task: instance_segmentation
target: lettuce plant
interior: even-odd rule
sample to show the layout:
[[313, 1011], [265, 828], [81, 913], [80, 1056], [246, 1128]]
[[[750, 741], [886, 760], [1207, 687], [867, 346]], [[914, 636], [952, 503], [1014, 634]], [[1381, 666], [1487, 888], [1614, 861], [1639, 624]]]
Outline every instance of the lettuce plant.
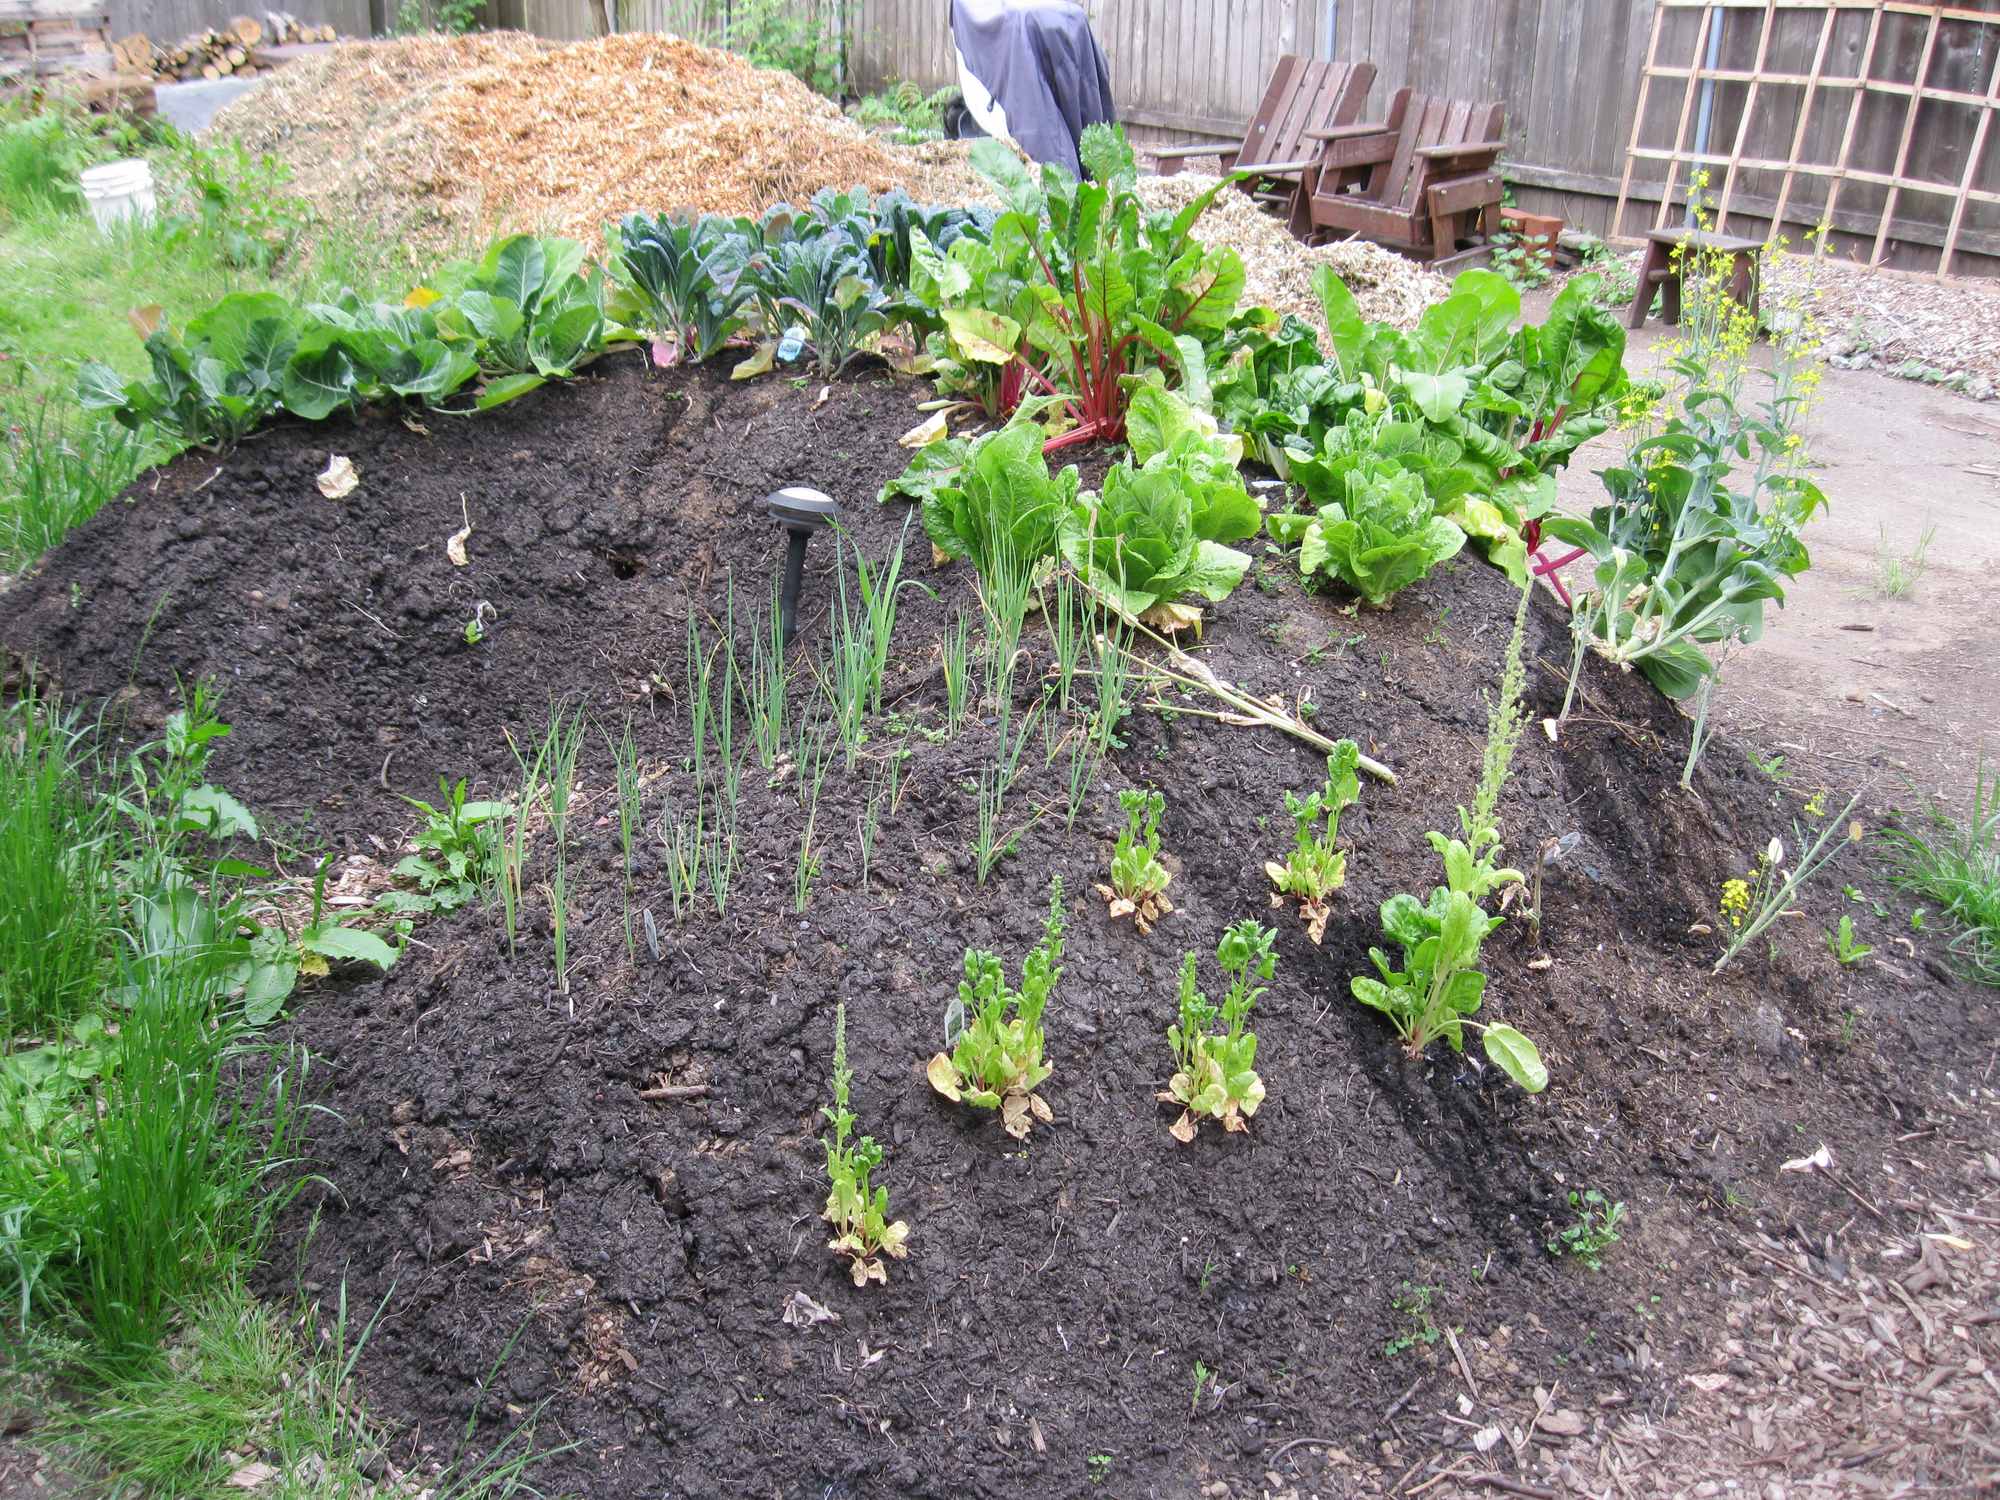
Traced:
[[856, 1287], [888, 1281], [882, 1257], [906, 1258], [909, 1228], [905, 1221], [889, 1222], [889, 1190], [872, 1186], [871, 1173], [883, 1160], [882, 1148], [868, 1135], [849, 1142], [857, 1119], [848, 1104], [853, 1073], [846, 1062], [844, 1002], [836, 1008], [832, 1085], [835, 1103], [821, 1111], [832, 1126], [832, 1137], [823, 1140], [830, 1191], [822, 1217], [835, 1227], [835, 1237], [828, 1243], [829, 1250], [848, 1259], [851, 1278]]
[[982, 577], [1004, 570], [1031, 566], [1056, 552], [1059, 527], [1076, 505], [1079, 481], [1077, 468], [1069, 466], [1052, 476], [1044, 455], [1041, 429], [1024, 421], [976, 440], [951, 439], [920, 449], [903, 476], [883, 488], [882, 499], [898, 494], [920, 500], [923, 526], [941, 557], [968, 560]]
[[1284, 863], [1266, 862], [1265, 869], [1273, 884], [1272, 906], [1295, 900], [1312, 943], [1320, 944], [1330, 915], [1332, 895], [1344, 884], [1346, 855], [1336, 844], [1340, 813], [1359, 798], [1359, 750], [1354, 740], [1340, 740], [1328, 757], [1326, 786], [1300, 799], [1287, 789], [1284, 794], [1285, 807], [1295, 823], [1295, 842]]
[[1149, 935], [1153, 923], [1174, 909], [1164, 893], [1173, 876], [1159, 859], [1161, 841], [1158, 825], [1166, 804], [1163, 792], [1126, 789], [1119, 791], [1119, 801], [1126, 818], [1126, 826], [1117, 839], [1112, 858], [1110, 883], [1096, 886], [1097, 893], [1107, 901], [1111, 918], [1132, 915], [1137, 932]]
[[1024, 961], [1019, 991], [1008, 987], [1000, 957], [986, 950], [968, 950], [953, 1015], [959, 1020], [958, 1037], [951, 1053], [938, 1053], [928, 1063], [927, 1076], [933, 1088], [950, 1100], [1000, 1111], [1004, 1129], [1014, 1138], [1026, 1138], [1033, 1120], [1052, 1122], [1052, 1110], [1035, 1090], [1053, 1071], [1044, 1060], [1043, 1014], [1060, 971], [1064, 927], [1061, 877], [1053, 877], [1043, 939]]
[[749, 253], [748, 240], [725, 220], [714, 216], [662, 215], [653, 219], [632, 213], [611, 233], [610, 266], [632, 306], [628, 317], [652, 336], [652, 358], [662, 367], [685, 360], [699, 364], [713, 355], [748, 322], [741, 312], [752, 291], [739, 277]]
[[1171, 631], [1200, 623], [1199, 607], [1175, 602], [1190, 593], [1217, 603], [1235, 589], [1249, 568], [1250, 556], [1224, 544], [1255, 536], [1262, 522], [1261, 510], [1245, 488], [1236, 467], [1241, 445], [1214, 435], [1214, 422], [1154, 381], [1139, 386], [1127, 420], [1133, 458], [1109, 469], [1100, 495], [1083, 494], [1062, 521], [1060, 549], [1094, 592], [1121, 614]]
[[1167, 1031], [1175, 1068], [1168, 1090], [1156, 1096], [1162, 1101], [1182, 1104], [1183, 1112], [1169, 1132], [1185, 1144], [1193, 1141], [1200, 1119], [1216, 1119], [1230, 1132], [1242, 1132], [1267, 1095], [1264, 1085], [1254, 1068], [1258, 1037], [1246, 1029], [1249, 1013], [1275, 972], [1275, 932], [1250, 918], [1229, 927], [1216, 950], [1217, 962], [1232, 984], [1220, 1008], [1221, 1033], [1213, 1030], [1219, 1011], [1196, 986], [1197, 965], [1194, 953], [1185, 954], [1180, 979], [1178, 1021]]
[[1409, 462], [1400, 444], [1414, 435], [1409, 425], [1358, 416], [1328, 436], [1328, 445], [1315, 460], [1295, 459], [1292, 471], [1318, 506], [1317, 513], [1287, 513], [1271, 517], [1270, 531], [1279, 542], [1300, 546], [1299, 568], [1306, 580], [1324, 575], [1347, 586], [1374, 607], [1385, 608], [1395, 593], [1416, 582], [1463, 547], [1467, 536], [1458, 524], [1442, 515], [1419, 462]]
[[538, 387], [550, 377], [568, 377], [583, 358], [601, 347], [604, 333], [601, 275], [594, 268], [586, 274], [584, 246], [560, 237], [517, 234], [496, 241], [476, 265], [449, 267], [445, 279], [458, 287], [436, 310], [438, 337], [469, 352], [491, 380], [479, 403], [482, 408], [500, 404]]

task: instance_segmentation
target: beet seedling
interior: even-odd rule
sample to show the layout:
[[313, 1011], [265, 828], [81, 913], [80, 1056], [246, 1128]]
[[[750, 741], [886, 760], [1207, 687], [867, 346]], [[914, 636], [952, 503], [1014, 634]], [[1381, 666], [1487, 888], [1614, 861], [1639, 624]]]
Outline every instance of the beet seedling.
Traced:
[[1176, 1067], [1168, 1090], [1156, 1096], [1162, 1101], [1181, 1103], [1184, 1112], [1169, 1132], [1182, 1143], [1192, 1143], [1201, 1118], [1218, 1119], [1229, 1132], [1243, 1132], [1267, 1094], [1254, 1067], [1258, 1037], [1245, 1028], [1249, 1013], [1275, 971], [1275, 932], [1251, 918], [1230, 926], [1217, 948], [1217, 963], [1231, 979], [1231, 987], [1219, 1011], [1225, 1029], [1220, 1035], [1211, 1030], [1219, 1012], [1196, 986], [1196, 955], [1185, 954], [1180, 978], [1179, 1019], [1167, 1032]]
[[834, 1129], [832, 1138], [822, 1142], [826, 1152], [826, 1169], [831, 1188], [822, 1216], [838, 1231], [827, 1248], [849, 1259], [851, 1279], [857, 1288], [872, 1282], [887, 1283], [887, 1271], [880, 1257], [905, 1258], [909, 1231], [906, 1221], [888, 1222], [888, 1189], [872, 1187], [871, 1173], [883, 1160], [882, 1148], [866, 1134], [848, 1144], [856, 1119], [848, 1104], [852, 1073], [846, 1061], [844, 1003], [836, 1008], [833, 1082], [834, 1104], [821, 1110]]
[[1282, 906], [1288, 898], [1296, 901], [1312, 943], [1320, 944], [1330, 915], [1332, 895], [1344, 884], [1346, 853], [1336, 846], [1340, 813], [1358, 799], [1360, 753], [1354, 740], [1337, 741], [1327, 761], [1327, 785], [1302, 799], [1287, 791], [1283, 794], [1286, 808], [1295, 821], [1295, 842], [1284, 863], [1267, 862], [1265, 868], [1274, 886], [1270, 905]]
[[1118, 836], [1112, 860], [1110, 884], [1097, 884], [1097, 893], [1107, 901], [1111, 918], [1132, 915], [1137, 932], [1149, 935], [1153, 923], [1174, 909], [1164, 893], [1172, 877], [1159, 858], [1161, 843], [1158, 826], [1165, 807], [1164, 793], [1127, 789], [1119, 792], [1119, 801], [1126, 818], [1126, 829]]
[[987, 950], [968, 950], [953, 1012], [962, 1025], [952, 1052], [935, 1054], [926, 1068], [930, 1085], [946, 1098], [978, 1107], [999, 1109], [1007, 1134], [1025, 1139], [1035, 1119], [1051, 1123], [1054, 1115], [1035, 1090], [1053, 1071], [1043, 1058], [1044, 1036], [1041, 1020], [1060, 970], [1064, 926], [1061, 877], [1053, 877], [1043, 939], [1024, 961], [1019, 991], [1008, 988], [1000, 958]]

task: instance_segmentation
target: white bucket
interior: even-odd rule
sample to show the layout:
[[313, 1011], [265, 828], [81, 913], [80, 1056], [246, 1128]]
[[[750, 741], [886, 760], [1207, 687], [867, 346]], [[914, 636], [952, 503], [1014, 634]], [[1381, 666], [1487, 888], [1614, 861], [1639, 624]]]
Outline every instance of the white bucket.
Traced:
[[89, 168], [80, 173], [80, 187], [99, 229], [107, 229], [123, 219], [151, 220], [156, 208], [153, 179], [149, 162], [142, 159], [126, 159]]

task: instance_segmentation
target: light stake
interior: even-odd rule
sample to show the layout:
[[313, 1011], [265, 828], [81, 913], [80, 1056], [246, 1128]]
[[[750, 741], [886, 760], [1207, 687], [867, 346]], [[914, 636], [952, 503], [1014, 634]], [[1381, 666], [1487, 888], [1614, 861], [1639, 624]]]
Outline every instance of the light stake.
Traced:
[[789, 534], [789, 546], [780, 597], [781, 640], [787, 647], [792, 642], [796, 626], [796, 612], [808, 544], [813, 533], [830, 525], [838, 518], [839, 508], [832, 498], [819, 491], [803, 486], [788, 486], [767, 496], [764, 503], [772, 516]]

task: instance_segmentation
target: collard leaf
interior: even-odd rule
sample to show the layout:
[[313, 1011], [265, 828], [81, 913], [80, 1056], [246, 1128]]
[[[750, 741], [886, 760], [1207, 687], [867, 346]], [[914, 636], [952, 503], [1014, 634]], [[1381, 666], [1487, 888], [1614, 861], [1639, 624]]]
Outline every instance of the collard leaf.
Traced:
[[366, 963], [385, 971], [393, 966], [399, 955], [398, 950], [373, 933], [357, 928], [325, 924], [307, 930], [301, 938], [301, 946], [308, 951], [329, 959]]
[[541, 374], [522, 373], [487, 381], [476, 400], [476, 408], [482, 411], [494, 408], [516, 399], [537, 389], [547, 381]]
[[1548, 1078], [1546, 1068], [1533, 1042], [1516, 1028], [1503, 1024], [1487, 1026], [1482, 1033], [1482, 1044], [1488, 1058], [1529, 1094], [1541, 1093], [1546, 1087]]

